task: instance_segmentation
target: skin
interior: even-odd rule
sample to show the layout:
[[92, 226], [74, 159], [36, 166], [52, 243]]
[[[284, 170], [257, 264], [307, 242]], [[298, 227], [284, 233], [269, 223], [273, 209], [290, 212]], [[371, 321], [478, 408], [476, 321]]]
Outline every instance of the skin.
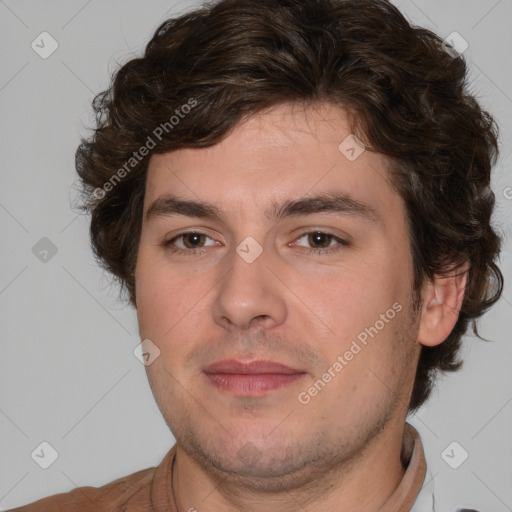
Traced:
[[[456, 322], [465, 284], [464, 278], [452, 277], [427, 283], [421, 291], [422, 305], [413, 310], [413, 266], [404, 203], [390, 184], [387, 157], [368, 150], [349, 162], [337, 147], [351, 132], [344, 110], [325, 103], [302, 106], [283, 104], [264, 111], [239, 124], [221, 143], [208, 148], [180, 150], [150, 157], [147, 179], [144, 212], [157, 200], [170, 193], [181, 199], [212, 203], [221, 211], [221, 220], [170, 214], [144, 216], [136, 270], [136, 300], [141, 339], [151, 339], [161, 354], [146, 370], [157, 404], [178, 442], [173, 485], [180, 512], [195, 507], [199, 512], [329, 510], [376, 511], [389, 498], [405, 473], [400, 458], [403, 431], [421, 345], [435, 346], [446, 338]], [[214, 387], [202, 372], [206, 365], [225, 358], [277, 361], [307, 373], [290, 385], [257, 397], [240, 397]], [[264, 214], [273, 204], [328, 193], [342, 193], [373, 208], [376, 220], [344, 212], [321, 212], [270, 220]], [[307, 405], [298, 402], [298, 394], [307, 390], [346, 352], [362, 330], [375, 324], [396, 302], [403, 307]], [[263, 249], [256, 261], [248, 263], [235, 250], [250, 235]], [[318, 231], [333, 235], [316, 242], [306, 235]], [[178, 237], [184, 230], [206, 234], [204, 238]], [[240, 457], [249, 450], [251, 457]]]

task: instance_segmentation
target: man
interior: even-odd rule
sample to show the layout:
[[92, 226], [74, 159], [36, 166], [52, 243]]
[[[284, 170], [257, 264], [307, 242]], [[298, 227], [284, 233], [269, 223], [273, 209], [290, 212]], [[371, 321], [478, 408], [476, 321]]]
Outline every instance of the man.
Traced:
[[97, 97], [98, 130], [77, 150], [77, 166], [92, 217], [91, 233], [94, 250], [104, 265], [124, 286], [137, 313], [148, 377], [155, 399], [177, 442], [157, 468], [146, 469], [99, 488], [84, 487], [16, 509], [23, 512], [53, 510], [247, 512], [323, 511], [396, 512], [435, 510], [434, 497], [421, 489], [428, 484], [421, 437], [405, 419], [428, 399], [436, 372], [459, 369], [458, 350], [467, 326], [500, 298], [503, 277], [495, 263], [501, 242], [489, 223], [495, 198], [489, 187], [491, 168], [498, 154], [494, 121], [465, 90], [466, 67], [462, 58], [429, 30], [411, 27], [396, 8], [384, 0], [226, 0], [163, 23], [149, 43], [144, 56], [121, 67], [110, 89]]

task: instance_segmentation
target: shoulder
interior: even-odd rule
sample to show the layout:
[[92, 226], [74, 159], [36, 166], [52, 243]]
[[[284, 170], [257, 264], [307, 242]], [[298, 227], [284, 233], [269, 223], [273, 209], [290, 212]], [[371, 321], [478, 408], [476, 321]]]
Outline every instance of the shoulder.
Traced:
[[150, 485], [154, 475], [156, 468], [148, 468], [121, 478], [100, 487], [79, 487], [69, 492], [54, 495], [20, 507], [10, 510], [10, 512], [53, 512], [57, 510], [64, 510], [68, 512], [96, 512], [100, 510], [115, 510], [116, 506], [125, 505], [135, 501], [140, 504], [149, 503]]
[[172, 477], [172, 469], [174, 457], [176, 453], [176, 445], [174, 445], [164, 457], [158, 466], [145, 469], [121, 478], [100, 487], [80, 487], [68, 492], [48, 497], [27, 505], [10, 510], [9, 512], [53, 512], [57, 511], [74, 512], [112, 512], [116, 511], [131, 512], [152, 512], [155, 503], [163, 510], [173, 511], [173, 498], [169, 483]]

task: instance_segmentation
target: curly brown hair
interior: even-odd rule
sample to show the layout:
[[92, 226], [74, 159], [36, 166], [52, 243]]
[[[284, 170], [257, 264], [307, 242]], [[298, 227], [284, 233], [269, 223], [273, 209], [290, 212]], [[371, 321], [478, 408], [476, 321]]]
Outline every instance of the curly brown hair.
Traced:
[[422, 348], [408, 412], [416, 411], [429, 397], [438, 372], [457, 371], [463, 363], [456, 358], [469, 323], [478, 337], [475, 320], [500, 298], [504, 278], [494, 261], [498, 258], [501, 240], [490, 224], [495, 199], [490, 187], [491, 170], [498, 156], [496, 123], [468, 91], [466, 63], [435, 34], [421, 27], [411, 26], [398, 9], [386, 0], [222, 0], [162, 23], [147, 45], [143, 57], [130, 60], [114, 74], [110, 88], [95, 97], [96, 128], [89, 139], [83, 139], [76, 153], [76, 168], [81, 180], [84, 209], [91, 213], [91, 241], [96, 257], [129, 294], [130, 302], [136, 306], [134, 274], [141, 228], [146, 173], [150, 155], [182, 148], [196, 148], [214, 145], [227, 136], [243, 118], [279, 103], [325, 101], [341, 106], [350, 116], [353, 131], [373, 150], [389, 156], [395, 162], [391, 180], [407, 206], [414, 271], [415, 296], [423, 283], [469, 264], [466, 290], [458, 321], [448, 338], [438, 346]]

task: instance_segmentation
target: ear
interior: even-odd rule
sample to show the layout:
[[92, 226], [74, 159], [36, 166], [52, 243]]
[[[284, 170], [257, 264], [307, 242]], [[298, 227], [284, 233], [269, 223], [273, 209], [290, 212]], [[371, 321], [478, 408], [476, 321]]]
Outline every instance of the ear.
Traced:
[[418, 342], [423, 345], [432, 347], [441, 344], [449, 335], [457, 322], [464, 297], [469, 266], [467, 262], [447, 276], [437, 277], [433, 280], [425, 284], [422, 291], [422, 305], [421, 318], [418, 336]]

